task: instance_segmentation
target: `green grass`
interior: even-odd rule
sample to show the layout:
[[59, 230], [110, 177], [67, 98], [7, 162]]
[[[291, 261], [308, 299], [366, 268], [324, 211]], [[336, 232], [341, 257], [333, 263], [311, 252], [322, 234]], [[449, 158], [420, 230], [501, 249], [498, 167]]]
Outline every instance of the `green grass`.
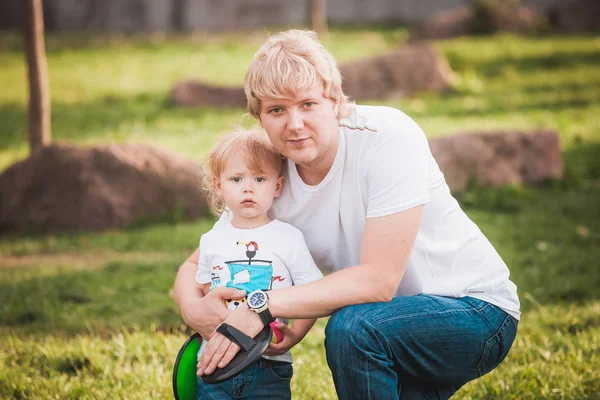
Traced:
[[[559, 130], [563, 148], [565, 179], [534, 187], [481, 188], [476, 185], [456, 196], [465, 210], [491, 240], [509, 266], [523, 304], [523, 315], [516, 342], [506, 361], [494, 372], [465, 386], [455, 397], [466, 399], [583, 399], [600, 398], [600, 275], [597, 271], [600, 257], [600, 37], [524, 37], [501, 35], [492, 37], [465, 38], [435, 43], [455, 70], [455, 89], [441, 96], [426, 94], [408, 99], [379, 102], [403, 109], [419, 122], [429, 137], [499, 128], [514, 129], [551, 128]], [[188, 333], [178, 314], [170, 293], [176, 269], [197, 244], [200, 234], [211, 228], [212, 220], [182, 221], [174, 217], [173, 222], [147, 223], [119, 231], [46, 235], [5, 235], [0, 238], [0, 399], [97, 398], [169, 398], [171, 369], [175, 354]], [[266, 38], [266, 31], [233, 34], [168, 37], [98, 37], [51, 34], [47, 39], [53, 113], [53, 139], [82, 145], [134, 141], [151, 142], [200, 160], [217, 134], [237, 124], [253, 124], [241, 116], [244, 110], [179, 110], [168, 105], [168, 90], [179, 79], [196, 76], [217, 84], [240, 85], [254, 50]], [[17, 35], [0, 34], [0, 122], [0, 170], [27, 155], [26, 110], [27, 90], [21, 40]], [[300, 399], [336, 398], [322, 346], [325, 321], [321, 319], [304, 341], [294, 349], [295, 359], [294, 397]], [[324, 41], [341, 62], [394, 49], [406, 34], [402, 28], [378, 28], [370, 30], [335, 29]]]

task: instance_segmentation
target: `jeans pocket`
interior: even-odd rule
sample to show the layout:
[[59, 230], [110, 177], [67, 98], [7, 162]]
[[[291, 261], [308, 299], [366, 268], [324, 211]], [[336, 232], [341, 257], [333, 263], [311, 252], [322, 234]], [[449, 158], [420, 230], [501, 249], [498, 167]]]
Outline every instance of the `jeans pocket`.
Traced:
[[470, 305], [475, 309], [481, 312], [483, 310], [489, 306], [490, 306], [490, 303], [480, 299], [468, 296], [467, 296], [460, 299]]
[[293, 368], [291, 363], [270, 361], [268, 367], [269, 372], [277, 379], [282, 380], [291, 380], [293, 373]]
[[501, 363], [508, 353], [514, 341], [516, 334], [516, 330], [517, 324], [515, 319], [511, 316], [507, 316], [500, 328], [494, 335], [485, 342], [482, 355], [477, 366], [479, 376], [486, 374], [492, 370]]

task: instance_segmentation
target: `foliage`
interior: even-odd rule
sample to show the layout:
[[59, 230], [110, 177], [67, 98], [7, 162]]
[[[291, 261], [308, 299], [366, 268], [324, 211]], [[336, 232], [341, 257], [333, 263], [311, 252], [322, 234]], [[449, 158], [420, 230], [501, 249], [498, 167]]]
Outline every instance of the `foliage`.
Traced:
[[[416, 119], [430, 137], [472, 130], [548, 128], [559, 130], [564, 151], [565, 179], [535, 187], [482, 188], [476, 185], [456, 196], [464, 209], [500, 252], [517, 284], [524, 311], [515, 345], [505, 362], [494, 372], [465, 386], [455, 397], [465, 399], [552, 399], [600, 397], [600, 277], [597, 271], [600, 248], [600, 47], [598, 37], [554, 37], [538, 38], [501, 35], [489, 37], [463, 38], [437, 43], [455, 71], [455, 89], [440, 97], [429, 95], [383, 102], [406, 111]], [[170, 376], [174, 355], [189, 332], [180, 319], [170, 293], [176, 269], [197, 244], [200, 234], [211, 227], [213, 220], [185, 221], [175, 214], [156, 224], [143, 221], [123, 231], [0, 237], [0, 398], [162, 399], [171, 397]], [[194, 75], [217, 83], [240, 84], [253, 50], [267, 36], [265, 32], [181, 37], [96, 37], [51, 35], [47, 38], [55, 140], [83, 144], [134, 141], [148, 141], [200, 160], [215, 136], [237, 122], [253, 124], [239, 117], [244, 110], [181, 110], [172, 108], [167, 101], [169, 87], [178, 79]], [[26, 82], [19, 38], [11, 34], [0, 34], [0, 76], [4, 85], [0, 97], [0, 169], [26, 156]], [[334, 399], [335, 394], [322, 347], [325, 321], [321, 319], [305, 340], [295, 348], [295, 376], [291, 385], [296, 399]], [[373, 30], [333, 30], [324, 42], [340, 60], [347, 60], [392, 49], [405, 30], [380, 26]]]

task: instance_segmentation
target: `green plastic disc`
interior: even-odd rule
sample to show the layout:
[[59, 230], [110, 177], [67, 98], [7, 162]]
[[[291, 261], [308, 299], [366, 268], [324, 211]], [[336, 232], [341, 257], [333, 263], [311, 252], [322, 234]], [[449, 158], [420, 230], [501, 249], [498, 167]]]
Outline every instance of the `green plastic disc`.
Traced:
[[197, 383], [196, 376], [197, 354], [199, 350], [202, 339], [198, 333], [195, 333], [186, 340], [179, 352], [176, 359], [173, 372], [173, 387], [174, 395], [176, 400], [196, 400], [196, 389]]

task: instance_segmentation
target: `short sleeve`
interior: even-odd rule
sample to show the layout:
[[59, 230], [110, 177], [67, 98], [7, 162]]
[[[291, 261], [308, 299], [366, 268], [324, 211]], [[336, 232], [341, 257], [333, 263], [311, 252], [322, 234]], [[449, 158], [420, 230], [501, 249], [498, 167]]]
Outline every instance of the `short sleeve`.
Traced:
[[298, 231], [298, 243], [291, 265], [288, 266], [294, 285], [299, 285], [309, 283], [324, 277], [315, 263], [309, 251], [301, 231]]
[[196, 275], [196, 280], [198, 284], [203, 284], [211, 282], [211, 273], [212, 273], [207, 254], [207, 252], [202, 250], [206, 244], [202, 242], [204, 242], [204, 236], [202, 236], [200, 240], [200, 255], [198, 265], [198, 269]]
[[429, 202], [429, 174], [431, 153], [428, 142], [422, 130], [410, 117], [398, 112], [383, 131], [379, 132], [378, 136], [364, 160], [366, 173], [365, 177], [368, 196], [367, 211], [367, 218], [380, 217], [396, 213]]

